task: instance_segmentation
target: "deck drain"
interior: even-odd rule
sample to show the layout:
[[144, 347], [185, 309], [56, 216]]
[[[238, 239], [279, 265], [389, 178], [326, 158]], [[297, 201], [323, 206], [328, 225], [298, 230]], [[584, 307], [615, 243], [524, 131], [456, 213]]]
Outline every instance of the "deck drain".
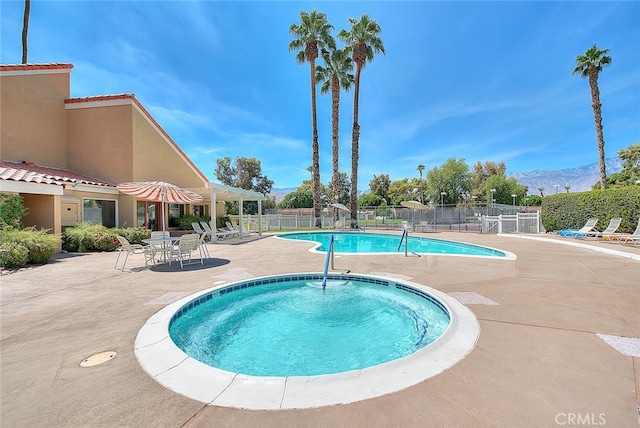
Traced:
[[98, 365], [106, 362], [111, 360], [118, 353], [114, 351], [106, 351], [91, 356], [83, 360], [80, 364], [81, 367], [90, 367]]

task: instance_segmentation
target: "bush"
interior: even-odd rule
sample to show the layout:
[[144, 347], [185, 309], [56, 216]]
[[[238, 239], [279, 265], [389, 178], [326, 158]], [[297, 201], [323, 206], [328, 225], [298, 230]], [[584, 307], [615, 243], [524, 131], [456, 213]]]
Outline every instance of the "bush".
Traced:
[[28, 251], [28, 263], [35, 264], [46, 264], [55, 252], [59, 241], [57, 236], [47, 233], [47, 230], [37, 230], [33, 227], [22, 229], [10, 229], [2, 232], [0, 238], [0, 242], [5, 243], [13, 243], [23, 245]]
[[547, 231], [552, 231], [570, 228], [575, 229], [581, 228], [589, 218], [594, 217], [598, 218], [597, 229], [602, 230], [608, 225], [610, 218], [621, 217], [622, 221], [619, 232], [633, 232], [640, 217], [640, 186], [625, 187], [576, 193], [563, 193], [548, 196], [543, 199], [541, 217], [543, 225]]
[[199, 222], [204, 220], [200, 217], [192, 214], [187, 214], [177, 219], [178, 227], [182, 230], [192, 230], [192, 222]]
[[0, 243], [0, 265], [7, 269], [15, 269], [23, 267], [27, 264], [29, 255], [28, 249], [22, 244], [14, 242]]
[[142, 240], [150, 237], [151, 230], [144, 227], [132, 227], [128, 228], [118, 228], [114, 229], [115, 233], [126, 238], [130, 243], [135, 244], [143, 244]]
[[73, 227], [67, 228], [63, 234], [63, 241], [62, 246], [63, 250], [72, 252], [111, 251], [118, 249], [120, 245], [117, 239], [118, 235], [123, 236], [132, 243], [141, 243], [143, 239], [150, 237], [150, 230], [143, 227], [127, 228], [108, 228], [102, 225], [92, 225], [85, 223], [80, 223]]
[[22, 218], [28, 213], [28, 209], [23, 204], [23, 199], [21, 195], [17, 194], [10, 194], [0, 193], [0, 225], [3, 228], [7, 228], [20, 229]]

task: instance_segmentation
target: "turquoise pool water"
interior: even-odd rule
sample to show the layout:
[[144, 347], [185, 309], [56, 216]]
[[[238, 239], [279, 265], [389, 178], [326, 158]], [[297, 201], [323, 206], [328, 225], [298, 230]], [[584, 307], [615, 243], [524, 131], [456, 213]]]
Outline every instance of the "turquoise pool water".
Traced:
[[201, 297], [183, 306], [170, 321], [169, 334], [176, 345], [188, 355], [208, 365], [227, 371], [256, 376], [311, 376], [336, 373], [369, 367], [407, 356], [426, 346], [441, 336], [450, 324], [450, 314], [441, 302], [425, 292], [391, 280], [349, 275], [330, 275], [325, 292], [321, 288], [322, 275], [317, 274], [270, 277], [238, 283]]
[[[400, 246], [401, 235], [343, 232], [299, 232], [277, 235], [281, 238], [316, 242], [320, 244], [316, 250], [326, 252], [329, 244], [331, 235], [334, 234], [334, 253], [403, 253], [405, 249], [404, 241]], [[413, 236], [408, 236], [408, 251], [419, 254], [433, 254], [466, 255], [494, 257], [507, 257], [504, 252], [490, 248], [466, 243]]]

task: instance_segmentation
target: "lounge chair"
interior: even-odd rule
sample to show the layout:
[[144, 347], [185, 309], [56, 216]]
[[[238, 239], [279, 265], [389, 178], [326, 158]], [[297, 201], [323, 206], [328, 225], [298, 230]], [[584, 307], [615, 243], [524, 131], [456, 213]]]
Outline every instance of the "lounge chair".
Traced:
[[214, 233], [208, 222], [204, 221], [201, 221], [200, 224], [202, 227], [204, 231], [208, 236], [210, 241], [214, 243], [214, 235], [216, 239], [220, 237], [217, 233], [215, 234]]
[[[181, 269], [183, 269], [185, 260], [189, 259], [188, 260], [190, 265], [192, 257], [191, 256], [192, 252], [199, 249], [200, 236], [196, 234], [186, 234], [181, 236], [179, 240], [177, 245], [173, 246], [171, 250], [170, 259], [170, 264], [174, 255], [180, 263]], [[201, 259], [201, 264], [204, 264], [202, 257]]]
[[584, 234], [592, 231], [598, 221], [598, 218], [590, 218], [581, 229], [565, 229], [558, 232], [559, 236], [567, 237], [580, 238], [584, 237]]
[[619, 234], [616, 236], [618, 241], [625, 245], [629, 243], [634, 244], [634, 246], [636, 246], [640, 244], [640, 218], [639, 218], [637, 227], [633, 233], [629, 235], [630, 234]]
[[622, 219], [620, 218], [612, 218], [609, 223], [605, 230], [601, 232], [594, 230], [587, 232], [583, 233], [583, 238], [591, 238], [596, 239], [615, 234], [617, 230], [621, 223]]
[[121, 246], [118, 250], [119, 252], [118, 257], [114, 266], [114, 269], [117, 269], [120, 257], [123, 252], [127, 252], [122, 266], [120, 271], [123, 271], [127, 261], [129, 254], [144, 254], [145, 258], [145, 265], [146, 267], [151, 260], [155, 266], [155, 249], [151, 246], [143, 246], [139, 244], [132, 244], [125, 238], [121, 236], [117, 236], [118, 241], [120, 242]]
[[205, 231], [201, 226], [202, 225], [198, 222], [192, 222], [192, 229], [199, 235], [201, 235], [206, 232]]
[[229, 230], [236, 233], [238, 236], [239, 237], [247, 236], [250, 234], [244, 230], [242, 231], [239, 229], [240, 228], [230, 222], [226, 221], [228, 222], [225, 222], [226, 225], [228, 230]]
[[216, 228], [216, 233], [215, 231], [216, 238], [223, 240], [229, 238], [238, 236], [237, 232], [224, 229]]

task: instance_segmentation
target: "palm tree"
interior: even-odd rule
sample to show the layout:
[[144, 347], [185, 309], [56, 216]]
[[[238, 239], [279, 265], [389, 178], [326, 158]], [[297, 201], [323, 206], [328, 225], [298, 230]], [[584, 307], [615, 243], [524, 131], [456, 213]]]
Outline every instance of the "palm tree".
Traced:
[[22, 41], [22, 64], [27, 64], [27, 59], [28, 47], [27, 43], [28, 35], [28, 31], [30, 12], [30, 6], [31, 0], [25, 0], [25, 6], [23, 18]]
[[600, 183], [601, 189], [606, 189], [606, 171], [604, 147], [603, 127], [602, 123], [601, 106], [598, 83], [599, 74], [603, 68], [611, 63], [612, 59], [610, 56], [606, 55], [609, 49], [599, 49], [595, 44], [587, 50], [584, 55], [578, 55], [576, 58], [576, 66], [571, 75], [579, 74], [584, 78], [588, 77], [591, 93], [598, 149], [600, 172]]
[[335, 41], [330, 34], [333, 26], [328, 23], [326, 14], [314, 10], [309, 13], [300, 11], [300, 24], [291, 24], [289, 31], [296, 38], [289, 43], [289, 51], [297, 51], [296, 60], [300, 65], [306, 61], [310, 63], [312, 122], [312, 147], [313, 189], [312, 187], [315, 222], [315, 227], [321, 227], [321, 213], [319, 151], [316, 104], [316, 94], [315, 61], [318, 56], [319, 49], [335, 49]]
[[358, 191], [357, 182], [359, 151], [359, 143], [360, 127], [358, 123], [359, 92], [360, 86], [360, 78], [362, 70], [367, 62], [371, 62], [374, 57], [374, 53], [380, 52], [385, 53], [383, 42], [378, 36], [381, 32], [381, 28], [376, 22], [371, 20], [367, 14], [363, 14], [359, 21], [350, 17], [351, 31], [341, 30], [337, 36], [347, 44], [346, 49], [352, 53], [353, 60], [356, 64], [356, 69], [354, 91], [353, 125], [352, 132], [352, 156], [350, 204], [351, 214], [351, 228], [357, 228], [357, 213]]
[[[332, 102], [332, 192], [335, 200], [339, 193], [338, 187], [339, 173], [339, 109], [341, 88], [348, 92], [354, 80], [354, 76], [351, 72], [353, 68], [353, 63], [347, 52], [343, 49], [322, 52], [324, 61], [327, 66], [316, 66], [316, 81], [322, 82], [321, 89], [321, 93], [324, 94], [331, 90]], [[335, 216], [337, 217], [337, 207], [336, 212]]]
[[423, 164], [419, 164], [417, 167], [417, 169], [420, 175], [420, 202], [423, 203], [422, 184], [422, 174], [425, 167]]

